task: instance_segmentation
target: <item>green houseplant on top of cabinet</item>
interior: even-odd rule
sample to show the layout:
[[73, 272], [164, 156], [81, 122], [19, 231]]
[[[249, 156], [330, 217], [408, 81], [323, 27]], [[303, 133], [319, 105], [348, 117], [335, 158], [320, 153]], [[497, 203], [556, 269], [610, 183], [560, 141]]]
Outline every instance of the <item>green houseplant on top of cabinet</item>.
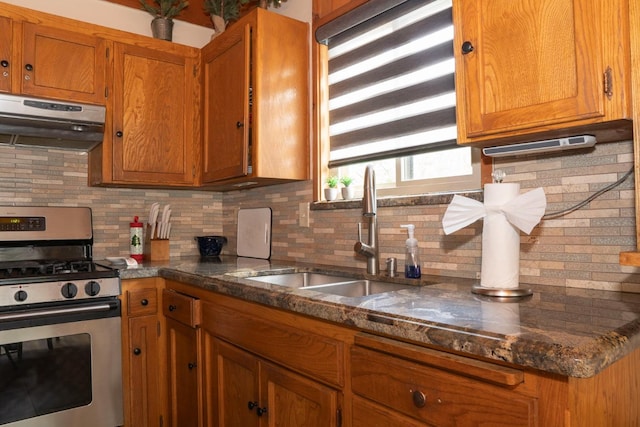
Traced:
[[593, 133], [601, 142], [621, 139], [631, 135], [629, 24], [628, 0], [597, 1], [587, 0], [538, 0], [525, 3], [506, 0], [453, 0], [454, 32], [454, 52], [456, 68], [458, 143], [483, 146]]
[[251, 185], [269, 185], [295, 180], [306, 180], [309, 176], [309, 128], [310, 124], [309, 79], [309, 55], [308, 24], [256, 7], [202, 49], [204, 125], [202, 179], [203, 185], [219, 190], [230, 190]]

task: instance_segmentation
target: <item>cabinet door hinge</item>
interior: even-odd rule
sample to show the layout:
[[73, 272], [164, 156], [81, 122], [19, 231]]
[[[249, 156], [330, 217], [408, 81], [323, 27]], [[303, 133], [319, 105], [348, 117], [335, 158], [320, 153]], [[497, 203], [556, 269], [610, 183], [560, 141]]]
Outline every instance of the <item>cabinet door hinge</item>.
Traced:
[[611, 100], [613, 96], [613, 83], [612, 79], [613, 79], [611, 67], [607, 67], [603, 75], [603, 86], [604, 92], [608, 99]]
[[161, 325], [159, 321], [157, 323], [157, 336], [160, 337], [161, 335]]
[[193, 65], [193, 76], [196, 77], [197, 75], [197, 65]]
[[105, 87], [105, 92], [104, 94], [105, 98], [108, 98], [109, 94], [109, 88], [107, 87]]
[[159, 427], [163, 427], [163, 417], [161, 414], [159, 417]]
[[340, 408], [338, 408], [336, 414], [336, 425], [337, 427], [341, 427], [342, 425], [342, 412]]

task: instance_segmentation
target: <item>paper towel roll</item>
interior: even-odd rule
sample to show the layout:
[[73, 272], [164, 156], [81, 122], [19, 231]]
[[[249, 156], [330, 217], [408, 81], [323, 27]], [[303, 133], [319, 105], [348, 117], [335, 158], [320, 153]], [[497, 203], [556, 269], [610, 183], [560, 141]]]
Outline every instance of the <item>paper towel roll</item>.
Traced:
[[508, 289], [519, 288], [519, 270], [520, 236], [518, 229], [512, 225], [501, 211], [501, 207], [519, 195], [520, 187], [519, 183], [496, 183], [484, 185], [484, 204], [487, 214], [484, 219], [482, 239], [481, 287]]

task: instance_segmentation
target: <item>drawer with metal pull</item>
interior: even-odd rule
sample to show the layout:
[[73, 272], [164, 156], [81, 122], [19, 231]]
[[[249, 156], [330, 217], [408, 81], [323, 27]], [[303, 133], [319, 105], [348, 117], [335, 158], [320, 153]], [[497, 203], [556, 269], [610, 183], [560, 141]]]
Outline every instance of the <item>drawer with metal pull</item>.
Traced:
[[166, 317], [171, 318], [188, 326], [195, 327], [200, 324], [200, 300], [171, 290], [163, 289], [163, 313]]

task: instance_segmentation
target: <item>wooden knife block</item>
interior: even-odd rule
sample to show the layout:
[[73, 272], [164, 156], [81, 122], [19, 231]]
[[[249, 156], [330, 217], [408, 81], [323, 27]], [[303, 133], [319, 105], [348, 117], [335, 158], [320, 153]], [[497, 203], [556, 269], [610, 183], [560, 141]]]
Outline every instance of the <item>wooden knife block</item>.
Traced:
[[144, 245], [143, 249], [144, 259], [147, 261], [166, 261], [170, 259], [170, 239], [151, 239], [151, 227], [147, 224], [145, 235]]

